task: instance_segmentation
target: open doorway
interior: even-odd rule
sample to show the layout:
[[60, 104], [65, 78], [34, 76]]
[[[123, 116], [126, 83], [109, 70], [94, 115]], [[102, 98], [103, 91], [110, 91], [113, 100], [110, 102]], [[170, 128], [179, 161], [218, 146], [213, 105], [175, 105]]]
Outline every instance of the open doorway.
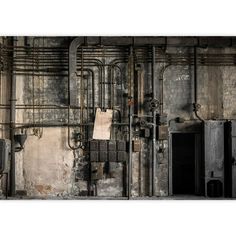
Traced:
[[171, 142], [171, 164], [170, 162], [171, 170], [171, 191], [170, 195], [198, 195], [200, 171], [199, 173], [200, 152], [200, 148], [199, 135], [195, 133], [172, 133]]

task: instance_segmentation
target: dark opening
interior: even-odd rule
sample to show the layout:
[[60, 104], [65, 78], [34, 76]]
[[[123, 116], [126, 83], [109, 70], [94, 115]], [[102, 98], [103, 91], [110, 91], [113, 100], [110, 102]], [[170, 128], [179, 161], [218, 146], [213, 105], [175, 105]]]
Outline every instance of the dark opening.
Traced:
[[172, 135], [172, 176], [173, 190], [173, 194], [187, 194], [194, 195], [195, 193], [195, 135], [192, 133], [177, 133]]

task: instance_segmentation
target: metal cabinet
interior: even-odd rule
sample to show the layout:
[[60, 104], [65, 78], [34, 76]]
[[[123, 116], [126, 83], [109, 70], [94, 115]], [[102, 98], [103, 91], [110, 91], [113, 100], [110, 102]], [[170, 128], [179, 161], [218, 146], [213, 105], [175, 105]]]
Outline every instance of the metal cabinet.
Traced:
[[204, 171], [205, 189], [205, 196], [212, 197], [224, 197], [224, 125], [224, 121], [209, 120], [204, 122], [204, 159], [205, 167]]

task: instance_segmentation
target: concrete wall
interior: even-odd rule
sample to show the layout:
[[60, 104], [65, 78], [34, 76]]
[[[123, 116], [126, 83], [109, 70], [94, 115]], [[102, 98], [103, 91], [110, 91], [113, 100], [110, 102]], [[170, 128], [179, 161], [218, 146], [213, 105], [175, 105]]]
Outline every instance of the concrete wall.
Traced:
[[[29, 196], [51, 197], [58, 196], [83, 196], [87, 194], [88, 166], [86, 151], [82, 150], [71, 151], [66, 141], [68, 136], [67, 128], [55, 127], [53, 128], [30, 128], [26, 130], [28, 137], [23, 151], [16, 154], [16, 184], [17, 190], [26, 190]], [[55, 104], [61, 107], [57, 109], [18, 109], [16, 119], [18, 123], [38, 122], [48, 123], [55, 122], [67, 123], [67, 109], [62, 109], [67, 103], [67, 76], [61, 77], [31, 76], [17, 76], [17, 104]], [[198, 114], [205, 119], [236, 119], [236, 108], [232, 104], [236, 104], [236, 71], [235, 67], [198, 66], [198, 103], [202, 105]], [[192, 111], [193, 95], [193, 66], [172, 66], [167, 67], [163, 75], [163, 89], [164, 93], [163, 102], [164, 111], [168, 116], [168, 121], [179, 117], [189, 120], [195, 119]], [[151, 156], [151, 142], [146, 139], [141, 139], [142, 145], [142, 152], [133, 154], [132, 196], [147, 196], [149, 192], [149, 163]], [[113, 163], [111, 175], [105, 176], [97, 182], [97, 196], [122, 196], [123, 188], [123, 169], [122, 164]], [[156, 196], [168, 196], [168, 141], [156, 143], [157, 157]], [[120, 82], [127, 80], [128, 73], [127, 66], [121, 64], [122, 74], [116, 69], [114, 76], [117, 89], [114, 98], [115, 105], [121, 107], [122, 95], [127, 89], [126, 85]], [[34, 42], [31, 37], [28, 42], [32, 46], [35, 42], [35, 47], [44, 45], [49, 47], [68, 46], [69, 39], [65, 38], [53, 38], [39, 39]], [[144, 94], [151, 93], [151, 70], [150, 63], [143, 63], [144, 89]], [[2, 72], [1, 87], [1, 103], [8, 103], [7, 81]], [[127, 128], [119, 130], [112, 129], [112, 138], [127, 138]], [[99, 108], [98, 81], [98, 71], [95, 67], [95, 105]], [[79, 111], [71, 109], [71, 122], [80, 123]], [[214, 49], [206, 52], [213, 53], [234, 52], [233, 49]], [[110, 102], [109, 87], [106, 86], [106, 105], [108, 106]], [[186, 51], [171, 47], [167, 52], [181, 53]], [[157, 62], [156, 70], [158, 75], [165, 65]], [[9, 113], [1, 110], [2, 121], [6, 121]], [[122, 115], [127, 117], [127, 107], [125, 104], [121, 109]], [[18, 37], [18, 47], [25, 44], [24, 38]], [[105, 70], [106, 80], [110, 80], [109, 70]], [[1, 130], [1, 137], [7, 137], [8, 133]], [[108, 63], [115, 58], [111, 57], [104, 63]], [[88, 86], [91, 104], [91, 87]], [[91, 138], [92, 128], [88, 131]], [[127, 118], [124, 118], [123, 122], [127, 122]], [[71, 128], [71, 135], [75, 129]], [[85, 82], [85, 92], [87, 86]], [[1, 128], [6, 129], [6, 125]]]

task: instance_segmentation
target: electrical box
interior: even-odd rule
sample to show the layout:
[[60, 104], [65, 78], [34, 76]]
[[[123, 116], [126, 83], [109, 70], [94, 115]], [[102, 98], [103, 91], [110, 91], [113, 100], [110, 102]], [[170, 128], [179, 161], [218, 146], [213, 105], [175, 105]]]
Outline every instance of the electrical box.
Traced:
[[117, 154], [117, 158], [118, 162], [126, 162], [127, 160], [127, 153], [123, 151], [118, 151]]
[[109, 162], [116, 162], [117, 160], [116, 155], [117, 155], [116, 151], [109, 151], [108, 156], [109, 154], [108, 160], [109, 158]]
[[98, 141], [96, 140], [92, 140], [88, 143], [90, 143], [90, 151], [98, 151], [99, 149], [98, 145]]
[[162, 124], [167, 124], [167, 114], [163, 113], [165, 114], [158, 114], [157, 117], [157, 124], [161, 125]]
[[99, 143], [99, 151], [107, 151], [107, 141], [105, 140], [100, 140]]
[[107, 160], [107, 151], [100, 151], [99, 156], [99, 161], [104, 162], [108, 161]]
[[116, 141], [114, 140], [110, 140], [108, 143], [108, 150], [111, 151], [116, 151]]
[[150, 138], [151, 135], [150, 130], [149, 128], [144, 128], [140, 129], [140, 137], [146, 138]]
[[[91, 140], [89, 143], [89, 152], [90, 162], [105, 162], [109, 161], [110, 162], [125, 162], [127, 158], [126, 155], [127, 157], [126, 149], [127, 151], [126, 143], [127, 145], [126, 141], [120, 140]], [[135, 146], [135, 150], [140, 150], [140, 145], [139, 141], [136, 142], [138, 142]]]
[[140, 152], [141, 150], [141, 144], [140, 140], [133, 140], [132, 143], [132, 151], [135, 152]]
[[8, 163], [10, 152], [11, 147], [11, 143], [10, 140], [6, 139], [0, 139], [0, 173], [7, 172], [8, 170]]
[[157, 139], [160, 140], [167, 140], [168, 138], [168, 126], [164, 125], [159, 125], [161, 126], [157, 126], [157, 132], [158, 130], [157, 135]]
[[90, 154], [90, 161], [93, 162], [97, 162], [99, 159], [99, 152], [97, 151], [91, 151]]
[[117, 151], [126, 151], [126, 142], [121, 140], [117, 140]]

